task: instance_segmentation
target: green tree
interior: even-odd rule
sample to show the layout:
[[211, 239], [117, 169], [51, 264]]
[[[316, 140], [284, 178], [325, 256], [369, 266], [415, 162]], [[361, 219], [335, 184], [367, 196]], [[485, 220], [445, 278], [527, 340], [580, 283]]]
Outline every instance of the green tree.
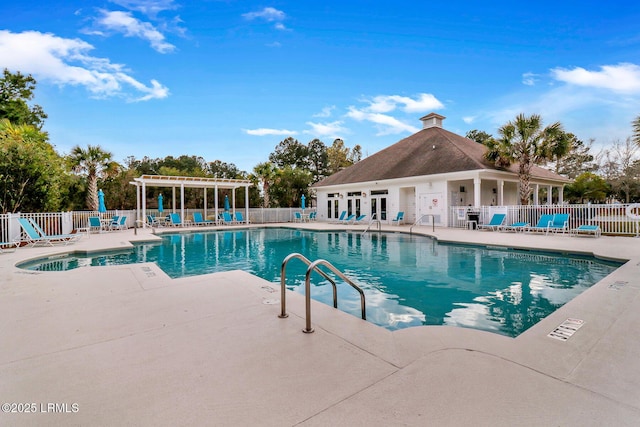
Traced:
[[263, 207], [267, 208], [270, 207], [270, 191], [271, 185], [275, 179], [277, 170], [273, 164], [269, 162], [262, 162], [254, 167], [254, 175], [261, 185], [263, 190]]
[[627, 203], [638, 197], [638, 183], [640, 180], [640, 166], [637, 159], [637, 155], [640, 148], [633, 142], [631, 138], [627, 138], [624, 142], [617, 140], [613, 142], [609, 148], [602, 151], [599, 155], [599, 172], [611, 187], [613, 192], [618, 199], [623, 200]]
[[119, 165], [112, 160], [112, 153], [103, 150], [100, 146], [88, 145], [86, 149], [79, 146], [73, 147], [71, 153], [68, 157], [71, 167], [74, 172], [85, 176], [87, 180], [87, 187], [86, 206], [89, 210], [98, 211], [98, 179], [116, 175], [119, 170]]
[[585, 172], [595, 172], [598, 167], [594, 161], [594, 157], [590, 152], [593, 141], [592, 139], [586, 144], [582, 141], [578, 139], [575, 135], [568, 133], [567, 136], [570, 142], [570, 147], [565, 156], [555, 159], [555, 172], [561, 175], [567, 176], [568, 178], [573, 179]]
[[598, 203], [605, 202], [610, 190], [610, 187], [605, 180], [605, 179], [591, 172], [584, 172], [575, 178], [574, 182], [566, 186], [565, 189], [564, 194], [568, 201], [575, 203], [588, 203], [586, 202]]
[[313, 183], [315, 183], [326, 177], [329, 173], [327, 147], [322, 141], [316, 138], [309, 142], [307, 149], [308, 157], [308, 162], [309, 169], [313, 177]]
[[0, 119], [6, 119], [15, 124], [22, 125], [30, 125], [40, 131], [47, 116], [39, 105], [29, 106], [28, 102], [33, 99], [36, 85], [36, 81], [31, 75], [25, 76], [18, 72], [14, 74], [5, 68], [0, 83]]
[[329, 175], [337, 172], [361, 160], [362, 153], [361, 152], [361, 147], [357, 144], [352, 150], [347, 147], [342, 139], [339, 138], [334, 140], [331, 146], [327, 148], [328, 163]]
[[516, 119], [502, 126], [499, 130], [499, 137], [488, 145], [488, 149], [485, 156], [488, 160], [492, 161], [499, 167], [507, 167], [516, 162], [518, 163], [518, 170], [520, 203], [528, 206], [532, 190], [530, 184], [532, 166], [546, 163], [555, 157], [561, 157], [563, 149], [568, 151], [567, 135], [564, 131], [561, 124], [557, 122], [543, 128], [543, 123], [541, 117], [535, 114], [528, 117], [521, 113]]
[[269, 190], [277, 207], [299, 207], [301, 202], [301, 196], [304, 194], [309, 201], [309, 187], [312, 181], [312, 177], [309, 171], [300, 168], [296, 168], [289, 166], [278, 170], [273, 184]]
[[269, 161], [278, 167], [281, 168], [288, 166], [303, 168], [308, 168], [308, 147], [301, 143], [296, 139], [292, 137], [288, 137], [277, 145], [274, 152], [269, 155]]
[[60, 201], [60, 180], [65, 174], [63, 160], [47, 141], [47, 134], [30, 125], [16, 125], [6, 119], [2, 119], [0, 123], [0, 212], [4, 213], [21, 211], [36, 212], [58, 210]]
[[633, 133], [633, 141], [634, 141], [636, 145], [640, 146], [640, 116], [639, 116], [634, 119], [632, 123]]
[[472, 130], [467, 132], [466, 137], [476, 142], [484, 145], [488, 145], [491, 144], [494, 139], [493, 136], [488, 133], [484, 131], [476, 130]]

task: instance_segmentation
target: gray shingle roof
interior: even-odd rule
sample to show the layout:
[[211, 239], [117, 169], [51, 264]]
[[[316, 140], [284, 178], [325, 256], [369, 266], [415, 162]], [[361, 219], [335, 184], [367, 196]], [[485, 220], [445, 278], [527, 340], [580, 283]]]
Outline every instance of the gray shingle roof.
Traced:
[[[422, 130], [334, 174], [315, 184], [314, 187], [318, 187], [351, 183], [430, 175], [475, 170], [504, 170], [517, 174], [517, 163], [506, 169], [499, 168], [483, 157], [487, 148], [483, 145], [439, 127], [432, 127]], [[532, 177], [556, 180], [564, 182], [570, 181], [548, 170], [535, 166], [532, 170]]]

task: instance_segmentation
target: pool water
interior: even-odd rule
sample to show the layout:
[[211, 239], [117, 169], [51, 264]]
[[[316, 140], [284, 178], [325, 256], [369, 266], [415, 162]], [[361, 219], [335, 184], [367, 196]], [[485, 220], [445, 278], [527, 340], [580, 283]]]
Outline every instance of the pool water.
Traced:
[[[439, 243], [432, 238], [398, 233], [368, 233], [364, 235], [343, 231], [313, 231], [282, 228], [260, 228], [163, 235], [161, 243], [138, 244], [131, 250], [82, 256], [72, 255], [28, 263], [20, 267], [40, 271], [65, 270], [86, 266], [98, 266], [148, 262], [156, 262], [163, 271], [173, 278], [240, 269], [279, 284], [281, 264], [284, 258], [292, 252], [301, 253], [310, 260], [325, 259], [345, 273], [365, 291], [367, 320], [391, 330], [421, 325], [449, 325], [473, 328], [515, 337], [611, 273], [622, 264], [588, 257]], [[360, 295], [346, 284], [338, 281], [338, 308], [360, 317]], [[306, 265], [300, 260], [291, 260], [287, 267], [287, 287], [303, 294]], [[332, 286], [315, 273], [312, 277], [311, 295], [315, 299], [332, 306]]]

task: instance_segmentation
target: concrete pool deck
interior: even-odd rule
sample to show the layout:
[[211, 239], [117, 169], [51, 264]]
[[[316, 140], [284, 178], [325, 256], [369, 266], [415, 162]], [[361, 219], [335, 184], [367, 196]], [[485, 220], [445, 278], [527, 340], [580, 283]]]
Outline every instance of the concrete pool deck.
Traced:
[[[640, 425], [640, 239], [629, 237], [571, 237], [563, 235], [518, 234], [438, 228], [432, 234], [430, 227], [416, 227], [413, 231], [436, 236], [438, 240], [590, 253], [607, 258], [630, 259], [624, 266], [515, 339], [476, 330], [442, 326], [412, 328], [391, 332], [317, 302], [312, 303], [313, 335], [300, 332], [305, 325], [304, 296], [287, 292], [288, 318], [280, 320], [279, 287], [240, 271], [177, 279], [168, 278], [155, 264], [82, 268], [66, 272], [31, 272], [15, 268], [16, 262], [63, 252], [127, 248], [132, 241], [158, 238], [146, 230], [93, 234], [68, 247], [24, 248], [0, 256], [0, 404], [15, 403], [9, 410], [33, 410], [29, 413], [0, 412], [0, 425], [128, 425], [305, 426], [404, 425], [633, 426]], [[583, 326], [564, 342], [547, 335], [568, 318], [584, 320]], [[364, 229], [316, 223], [294, 225], [314, 229]], [[383, 228], [408, 231], [407, 226]]]

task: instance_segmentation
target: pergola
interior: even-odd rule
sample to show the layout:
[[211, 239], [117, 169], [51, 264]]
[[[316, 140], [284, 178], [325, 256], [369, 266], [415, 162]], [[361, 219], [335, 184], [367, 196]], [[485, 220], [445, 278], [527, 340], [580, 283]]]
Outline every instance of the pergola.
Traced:
[[245, 220], [248, 224], [249, 218], [249, 187], [254, 184], [247, 180], [213, 178], [172, 176], [150, 175], [143, 175], [135, 179], [129, 184], [136, 185], [136, 190], [137, 220], [141, 221], [146, 226], [146, 195], [146, 187], [168, 187], [172, 188], [172, 201], [171, 208], [172, 212], [176, 212], [176, 189], [180, 188], [180, 214], [182, 219], [185, 220], [184, 203], [184, 188], [202, 188], [204, 192], [204, 217], [207, 218], [207, 189], [211, 188], [214, 189], [215, 200], [214, 215], [218, 218], [218, 189], [232, 189], [232, 209], [235, 213], [236, 199], [235, 189], [245, 187]]

